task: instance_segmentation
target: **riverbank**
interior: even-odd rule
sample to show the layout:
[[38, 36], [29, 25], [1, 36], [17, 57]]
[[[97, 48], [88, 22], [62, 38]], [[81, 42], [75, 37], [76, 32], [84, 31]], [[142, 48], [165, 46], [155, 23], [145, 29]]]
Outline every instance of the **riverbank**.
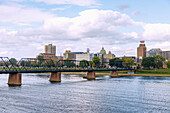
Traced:
[[120, 74], [117, 76], [142, 76], [149, 77], [153, 76], [158, 77], [170, 77], [170, 74]]
[[[150, 76], [163, 77], [170, 77], [170, 74], [131, 74], [119, 73], [118, 76]], [[69, 75], [85, 75], [88, 73], [84, 72], [62, 72], [62, 74]], [[96, 73], [96, 75], [110, 75], [110, 73]]]
[[[86, 72], [62, 72], [62, 74], [69, 75], [86, 75], [88, 73]], [[110, 73], [94, 73], [97, 75], [110, 75]]]

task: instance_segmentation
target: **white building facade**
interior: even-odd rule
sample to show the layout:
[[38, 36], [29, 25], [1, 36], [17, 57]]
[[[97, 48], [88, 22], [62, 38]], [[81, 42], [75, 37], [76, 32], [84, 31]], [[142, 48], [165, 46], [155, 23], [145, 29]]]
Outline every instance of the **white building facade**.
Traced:
[[81, 54], [76, 54], [76, 62], [77, 60], [76, 65], [79, 65], [79, 61], [83, 60], [92, 61], [92, 55], [89, 53], [85, 53]]

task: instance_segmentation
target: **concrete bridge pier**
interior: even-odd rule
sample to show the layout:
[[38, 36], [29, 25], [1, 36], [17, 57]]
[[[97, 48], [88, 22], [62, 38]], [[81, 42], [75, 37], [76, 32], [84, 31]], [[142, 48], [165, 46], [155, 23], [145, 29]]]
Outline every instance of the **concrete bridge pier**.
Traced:
[[22, 82], [22, 74], [20, 73], [10, 73], [9, 76], [8, 81], [8, 85], [11, 86], [21, 86]]
[[87, 72], [87, 79], [90, 80], [95, 80], [95, 71], [91, 71]]
[[49, 81], [52, 82], [61, 82], [61, 72], [52, 72], [50, 76], [50, 77]]
[[117, 78], [118, 76], [118, 71], [111, 71], [110, 73], [110, 77], [113, 78]]

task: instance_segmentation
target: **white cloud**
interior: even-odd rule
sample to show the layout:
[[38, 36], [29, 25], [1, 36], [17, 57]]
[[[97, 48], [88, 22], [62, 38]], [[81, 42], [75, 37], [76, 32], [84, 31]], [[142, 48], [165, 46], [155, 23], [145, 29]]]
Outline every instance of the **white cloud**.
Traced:
[[116, 34], [115, 32], [116, 32], [115, 30], [121, 27], [126, 27], [135, 26], [140, 23], [138, 23], [134, 21], [128, 16], [124, 14], [122, 14], [116, 11], [106, 10], [101, 10], [94, 9], [90, 10], [86, 10], [79, 13], [79, 16], [73, 18], [59, 17], [54, 18], [45, 20], [43, 27], [46, 31], [50, 31], [49, 32], [54, 34], [54, 33], [58, 34], [59, 37], [58, 38], [61, 36], [65, 36], [66, 39], [67, 39], [66, 35], [67, 37], [71, 39], [90, 38], [101, 38], [106, 37], [106, 38]]
[[149, 45], [148, 46], [148, 50], [152, 49], [153, 48], [159, 48], [163, 50], [164, 51], [170, 51], [170, 41], [166, 41], [165, 39], [165, 42], [156, 42], [155, 44], [155, 42]]
[[47, 4], [69, 4], [81, 6], [87, 6], [96, 5], [94, 6], [98, 5], [102, 5], [97, 2], [99, 1], [93, 0], [35, 0], [33, 1], [39, 2], [43, 2]]
[[[102, 46], [105, 46], [112, 47], [113, 44], [124, 44], [130, 41], [137, 40], [135, 39], [139, 37], [138, 36], [136, 32], [125, 33], [121, 33], [116, 30], [122, 27], [123, 27], [127, 28], [138, 25], [139, 23], [132, 20], [128, 15], [122, 14], [120, 12], [108, 10], [101, 10], [94, 9], [90, 10], [86, 10], [79, 13], [79, 16], [71, 18], [65, 17], [59, 17], [47, 19], [45, 19], [43, 26], [37, 29], [38, 28], [33, 28], [10, 31], [7, 31], [3, 29], [1, 30], [2, 34], [0, 40], [3, 43], [1, 47], [3, 47], [11, 51], [16, 51], [17, 49], [17, 52], [13, 53], [17, 56], [18, 52], [23, 52], [24, 49], [24, 55], [32, 55], [37, 55], [39, 50], [43, 51], [43, 44], [51, 43], [51, 42], [57, 46], [59, 50], [58, 53], [64, 52], [65, 48], [71, 48], [75, 50], [73, 51], [81, 51], [86, 49], [87, 47], [92, 48], [92, 51], [95, 52], [99, 50]], [[15, 48], [7, 48], [12, 46]], [[75, 46], [77, 47], [79, 48], [75, 48]]]
[[131, 37], [135, 39], [138, 39], [139, 37], [138, 33], [134, 32], [130, 32], [132, 33], [125, 33], [123, 34], [129, 37]]
[[[58, 55], [64, 51], [67, 47], [73, 51], [86, 51], [86, 48], [90, 48], [92, 52], [98, 52], [102, 46], [106, 47], [108, 51], [111, 50], [116, 56], [131, 55], [135, 55], [136, 53], [137, 42], [141, 39], [144, 39], [148, 41], [159, 41], [157, 42], [163, 41], [160, 45], [151, 44], [153, 47], [160, 46], [160, 48], [168, 48], [170, 43], [169, 33], [170, 29], [170, 24], [144, 24], [140, 22], [133, 21], [128, 15], [115, 11], [109, 10], [104, 10], [90, 9], [92, 10], [87, 10], [80, 12], [78, 16], [70, 18], [66, 17], [44, 18], [45, 20], [42, 26], [38, 28], [34, 28], [15, 30], [10, 31], [5, 29], [0, 29], [0, 33], [1, 35], [0, 40], [1, 42], [0, 49], [3, 53], [0, 54], [8, 56], [9, 55], [17, 57], [34, 57], [44, 50], [44, 45], [50, 43], [56, 45], [58, 49]], [[142, 35], [136, 31], [133, 27], [137, 27], [135, 26], [139, 26], [143, 27], [144, 31]], [[120, 31], [121, 28], [128, 29], [128, 30], [132, 28], [131, 32]], [[14, 52], [10, 54], [2, 51]], [[149, 49], [149, 45], [148, 46]]]
[[64, 7], [59, 7], [51, 9], [53, 11], [64, 10], [70, 8], [70, 6], [66, 6]]
[[143, 37], [145, 40], [152, 41], [170, 41], [170, 24], [146, 24], [142, 27], [144, 27]]
[[40, 9], [36, 8], [31, 8], [25, 7], [21, 5], [8, 6], [6, 5], [0, 5], [0, 22], [4, 22], [5, 23], [9, 22], [12, 23], [23, 23], [25, 24], [33, 22], [44, 22], [42, 21], [48, 18], [52, 18], [54, 16], [51, 13], [45, 12]]

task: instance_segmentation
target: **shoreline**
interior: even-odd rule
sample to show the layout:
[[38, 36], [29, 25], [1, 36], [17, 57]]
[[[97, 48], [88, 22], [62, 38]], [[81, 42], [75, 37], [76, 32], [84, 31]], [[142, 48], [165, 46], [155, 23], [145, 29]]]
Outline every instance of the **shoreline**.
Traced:
[[[152, 76], [161, 77], [170, 77], [170, 74], [125, 74], [119, 73], [118, 76], [142, 76], [147, 77], [151, 76], [154, 77]], [[62, 72], [62, 74], [69, 75], [73, 75], [71, 74], [76, 75], [86, 75], [87, 72]], [[110, 75], [110, 73], [96, 73], [96, 75]]]

